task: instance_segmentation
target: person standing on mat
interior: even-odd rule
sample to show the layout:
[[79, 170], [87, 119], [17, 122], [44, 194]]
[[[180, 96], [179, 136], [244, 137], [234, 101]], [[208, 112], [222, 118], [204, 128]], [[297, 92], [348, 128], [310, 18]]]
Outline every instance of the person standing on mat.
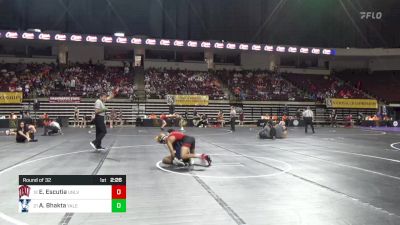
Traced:
[[330, 116], [331, 127], [337, 127], [337, 117], [336, 110], [334, 109], [332, 109]]
[[236, 110], [234, 106], [231, 106], [230, 117], [230, 119], [231, 131], [235, 132], [236, 115]]
[[315, 133], [313, 124], [313, 120], [314, 114], [312, 110], [311, 110], [309, 106], [308, 106], [306, 110], [303, 112], [303, 116], [305, 124], [305, 133], [309, 132], [308, 131], [308, 125], [310, 125], [312, 129], [312, 132]]
[[[112, 99], [114, 97], [115, 93], [109, 96], [105, 93], [101, 93], [99, 99], [96, 100], [95, 105], [95, 114], [94, 123], [96, 127], [96, 138], [95, 140], [90, 142], [90, 145], [96, 150], [105, 150], [105, 148], [100, 144], [102, 144], [102, 140], [106, 134], [107, 132], [105, 122], [105, 117], [107, 109], [104, 103], [108, 100]], [[115, 91], [118, 92], [118, 89]]]

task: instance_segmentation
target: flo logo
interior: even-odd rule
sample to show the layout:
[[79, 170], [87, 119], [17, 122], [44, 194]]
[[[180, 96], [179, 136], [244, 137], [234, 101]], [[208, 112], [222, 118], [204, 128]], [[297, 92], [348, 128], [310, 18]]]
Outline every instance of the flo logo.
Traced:
[[23, 213], [27, 213], [29, 210], [29, 204], [31, 201], [31, 199], [29, 199], [30, 191], [31, 188], [30, 187], [26, 185], [23, 185], [19, 187], [19, 205], [20, 203], [19, 211]]
[[381, 20], [383, 16], [383, 13], [381, 12], [360, 12], [361, 18], [363, 20]]

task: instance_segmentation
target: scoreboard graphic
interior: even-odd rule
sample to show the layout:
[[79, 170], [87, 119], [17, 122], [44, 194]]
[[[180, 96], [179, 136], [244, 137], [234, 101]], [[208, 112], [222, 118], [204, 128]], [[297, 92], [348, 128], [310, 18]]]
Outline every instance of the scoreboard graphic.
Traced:
[[68, 212], [73, 213], [126, 213], [126, 175], [19, 175], [18, 198], [18, 211], [21, 213], [64, 213]]

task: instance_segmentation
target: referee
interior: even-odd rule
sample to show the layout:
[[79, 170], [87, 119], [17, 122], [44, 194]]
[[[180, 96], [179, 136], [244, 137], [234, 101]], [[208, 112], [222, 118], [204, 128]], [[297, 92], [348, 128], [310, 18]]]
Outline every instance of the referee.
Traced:
[[312, 110], [311, 110], [309, 106], [308, 106], [306, 110], [303, 112], [303, 116], [305, 124], [305, 133], [309, 132], [308, 131], [308, 125], [310, 125], [312, 129], [312, 132], [315, 133], [313, 123], [314, 114]]
[[105, 149], [101, 144], [103, 139], [107, 132], [105, 122], [105, 115], [107, 110], [108, 110], [104, 104], [106, 101], [111, 99], [115, 96], [113, 94], [109, 96], [105, 93], [101, 93], [99, 99], [96, 100], [95, 105], [95, 114], [94, 123], [96, 127], [96, 138], [95, 140], [90, 142], [90, 145], [96, 150], [105, 150]]
[[234, 106], [231, 106], [230, 115], [230, 119], [231, 131], [235, 132], [236, 116], [236, 110]]

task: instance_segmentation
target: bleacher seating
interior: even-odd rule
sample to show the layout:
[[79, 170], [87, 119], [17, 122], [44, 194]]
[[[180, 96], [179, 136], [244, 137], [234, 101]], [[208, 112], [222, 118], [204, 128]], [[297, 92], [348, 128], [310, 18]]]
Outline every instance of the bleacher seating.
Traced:
[[120, 87], [120, 91], [118, 97], [132, 98], [137, 88], [133, 83], [133, 78], [131, 74], [125, 72], [123, 68], [113, 67], [104, 67], [104, 65], [84, 64], [71, 64], [65, 68], [59, 69], [53, 64], [0, 64], [0, 77], [1, 81], [0, 88], [1, 91], [22, 91], [25, 97], [71, 96], [90, 97], [96, 97], [102, 92], [107, 92]]
[[145, 71], [145, 89], [147, 98], [156, 99], [164, 99], [166, 94], [177, 94], [208, 95], [212, 99], [222, 99], [226, 98], [221, 88], [221, 85], [218, 79], [214, 77], [212, 73], [208, 72], [185, 71], [183, 70], [165, 70], [149, 69]]
[[322, 102], [326, 98], [368, 98], [362, 91], [353, 87], [347, 83], [335, 78], [331, 76], [318, 75], [300, 74], [294, 74], [286, 73], [282, 75], [283, 77], [301, 89], [308, 93], [304, 95], [304, 98], [315, 101], [319, 101]]
[[334, 74], [344, 80], [351, 82], [356, 88], [359, 88], [370, 94], [380, 100], [393, 103], [396, 102], [400, 102], [400, 94], [399, 90], [400, 84], [400, 71], [378, 71], [371, 73], [365, 70], [348, 70], [340, 72]]
[[256, 101], [276, 100], [279, 101], [301, 101], [305, 99], [303, 99], [304, 93], [286, 81], [279, 75], [275, 73], [266, 71], [223, 71], [217, 73], [221, 80], [224, 80], [235, 97], [241, 100]]

